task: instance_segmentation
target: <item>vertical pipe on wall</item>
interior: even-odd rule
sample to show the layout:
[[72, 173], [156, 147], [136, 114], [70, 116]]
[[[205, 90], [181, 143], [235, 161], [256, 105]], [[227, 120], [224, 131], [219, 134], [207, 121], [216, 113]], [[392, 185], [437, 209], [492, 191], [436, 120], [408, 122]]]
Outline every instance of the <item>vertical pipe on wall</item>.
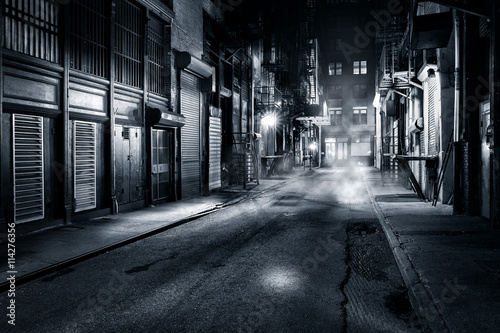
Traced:
[[496, 229], [500, 228], [500, 205], [497, 203], [500, 202], [500, 111], [500, 58], [500, 42], [497, 40], [500, 35], [500, 23], [496, 14], [500, 7], [497, 1], [491, 1], [491, 12], [490, 51], [490, 74], [489, 82], [490, 90], [491, 124], [493, 124], [493, 143], [490, 157], [492, 161], [491, 179], [492, 183], [490, 199], [490, 206], [491, 226]]
[[73, 193], [71, 172], [72, 168], [72, 138], [70, 129], [69, 108], [69, 74], [70, 60], [69, 49], [70, 45], [69, 40], [69, 19], [71, 16], [69, 10], [70, 4], [60, 4], [63, 8], [64, 12], [63, 25], [63, 68], [64, 68], [62, 84], [62, 94], [63, 98], [62, 103], [63, 117], [64, 147], [63, 151], [64, 169], [63, 183], [64, 189], [64, 207], [65, 211], [64, 218], [64, 224], [71, 224], [71, 218], [73, 202], [72, 203]]
[[457, 10], [453, 9], [454, 25], [454, 31], [455, 53], [455, 81], [454, 104], [454, 142], [458, 142], [460, 139], [461, 130], [460, 132], [460, 81], [460, 63], [461, 59], [460, 56], [461, 52], [460, 37], [460, 29], [461, 31], [460, 22], [461, 14]]
[[114, 52], [115, 36], [115, 29], [116, 5], [116, 0], [111, 1], [110, 37], [109, 59], [110, 63], [109, 69], [110, 73], [109, 78], [110, 82], [109, 93], [109, 126], [110, 146], [110, 170], [109, 168], [110, 176], [111, 202], [111, 214], [118, 214], [118, 203], [116, 195], [115, 153], [115, 121], [114, 98], [115, 67], [115, 56]]
[[[3, 142], [2, 138], [3, 134], [3, 130], [2, 126], [3, 122], [3, 49], [0, 49], [0, 79], [0, 96], [0, 152], [3, 148]], [[2, 169], [3, 157], [0, 161], [0, 202], [5, 203], [4, 199], [7, 196], [4, 196], [5, 182], [4, 178], [5, 170]], [[3, 14], [3, 10], [0, 10], [0, 45], [3, 45], [3, 33], [4, 29], [3, 25], [4, 23]], [[0, 225], [4, 221], [5, 217], [4, 209], [7, 205], [3, 204], [0, 208]]]

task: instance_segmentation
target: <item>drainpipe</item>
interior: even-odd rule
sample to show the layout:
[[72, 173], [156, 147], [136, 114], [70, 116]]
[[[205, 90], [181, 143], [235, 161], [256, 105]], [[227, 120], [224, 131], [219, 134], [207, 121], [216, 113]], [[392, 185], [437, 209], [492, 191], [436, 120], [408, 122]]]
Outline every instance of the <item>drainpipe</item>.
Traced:
[[454, 149], [454, 169], [453, 212], [455, 214], [462, 214], [468, 210], [464, 208], [468, 201], [467, 196], [464, 192], [467, 186], [464, 182], [463, 172], [464, 172], [464, 147], [461, 141], [463, 138], [463, 129], [460, 125], [461, 117], [461, 98], [462, 94], [461, 87], [461, 52], [462, 51], [461, 38], [462, 29], [461, 22], [462, 14], [455, 9], [453, 10], [454, 26], [455, 56], [455, 81], [454, 104], [454, 129], [453, 133]]
[[460, 24], [461, 14], [455, 9], [453, 10], [454, 18], [454, 30], [455, 52], [455, 84], [454, 107], [454, 142], [458, 142], [463, 134], [460, 129], [460, 97], [461, 93], [460, 88], [460, 60], [461, 62], [460, 55], [460, 29]]

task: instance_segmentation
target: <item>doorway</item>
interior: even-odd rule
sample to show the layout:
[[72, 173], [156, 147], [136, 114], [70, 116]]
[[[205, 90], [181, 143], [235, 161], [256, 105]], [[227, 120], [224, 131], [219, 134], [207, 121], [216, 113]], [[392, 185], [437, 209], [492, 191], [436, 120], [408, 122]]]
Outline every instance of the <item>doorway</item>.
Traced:
[[174, 129], [151, 129], [151, 198], [153, 202], [164, 200], [168, 201], [173, 200], [174, 196], [173, 164], [174, 160]]

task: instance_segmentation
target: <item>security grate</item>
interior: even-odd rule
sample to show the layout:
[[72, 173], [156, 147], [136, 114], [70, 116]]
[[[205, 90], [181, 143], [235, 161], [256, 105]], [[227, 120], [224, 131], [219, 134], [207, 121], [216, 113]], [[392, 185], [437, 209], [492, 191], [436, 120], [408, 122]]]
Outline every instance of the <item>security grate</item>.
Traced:
[[75, 212], [96, 208], [96, 125], [93, 123], [79, 121], [75, 121], [74, 124], [74, 206]]
[[16, 223], [27, 222], [44, 218], [44, 180], [43, 124], [43, 118], [41, 117], [13, 114], [13, 162], [14, 204], [14, 219]]

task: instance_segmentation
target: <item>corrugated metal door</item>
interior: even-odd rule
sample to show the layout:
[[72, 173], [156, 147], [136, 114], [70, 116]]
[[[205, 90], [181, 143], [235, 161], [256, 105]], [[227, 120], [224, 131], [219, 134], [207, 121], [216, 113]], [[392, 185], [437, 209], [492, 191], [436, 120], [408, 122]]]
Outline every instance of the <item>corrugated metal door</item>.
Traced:
[[194, 76], [182, 70], [181, 75], [181, 113], [186, 117], [186, 122], [181, 131], [181, 195], [182, 199], [198, 196], [201, 190], [201, 179], [200, 146], [201, 135], [200, 130], [200, 92], [198, 79]]
[[210, 117], [209, 130], [209, 141], [210, 139], [209, 148], [209, 191], [221, 187], [221, 148], [222, 144], [221, 129], [221, 119], [217, 117]]

